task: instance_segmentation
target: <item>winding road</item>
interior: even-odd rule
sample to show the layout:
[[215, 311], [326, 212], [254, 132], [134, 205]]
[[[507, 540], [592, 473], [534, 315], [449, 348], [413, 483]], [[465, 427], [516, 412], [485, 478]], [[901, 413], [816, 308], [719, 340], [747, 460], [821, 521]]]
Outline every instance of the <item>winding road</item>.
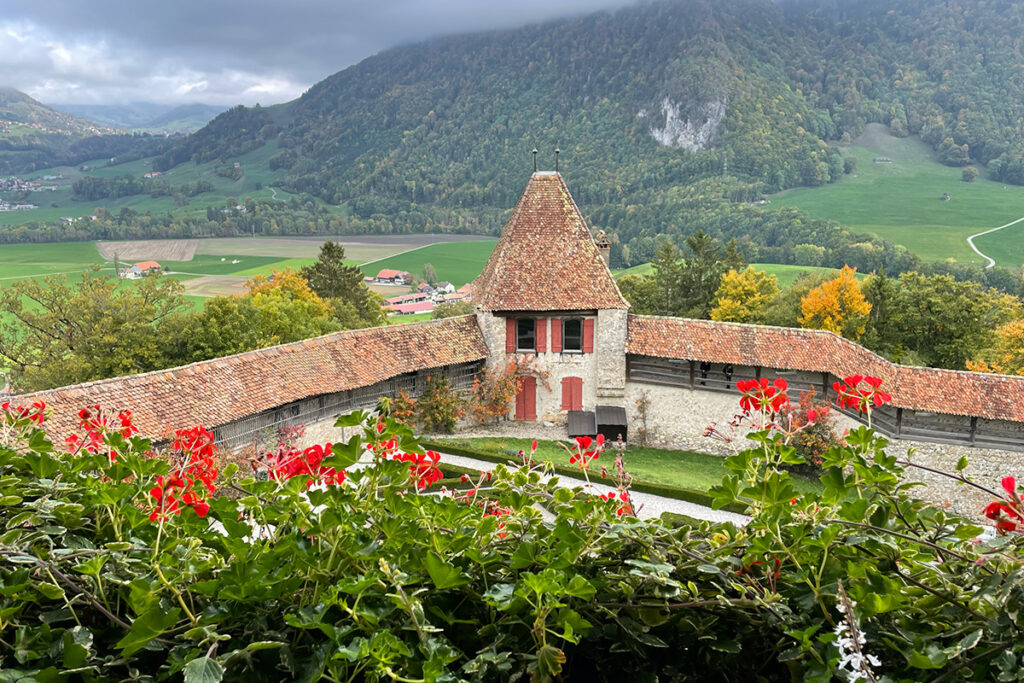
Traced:
[[1013, 221], [998, 227], [986, 230], [967, 237], [967, 241], [972, 250], [980, 256], [988, 261], [987, 265], [985, 267], [986, 269], [991, 268], [995, 265], [995, 261], [990, 257], [978, 249], [974, 243], [974, 238], [998, 231], [1022, 222], [1024, 220], [1024, 216]]

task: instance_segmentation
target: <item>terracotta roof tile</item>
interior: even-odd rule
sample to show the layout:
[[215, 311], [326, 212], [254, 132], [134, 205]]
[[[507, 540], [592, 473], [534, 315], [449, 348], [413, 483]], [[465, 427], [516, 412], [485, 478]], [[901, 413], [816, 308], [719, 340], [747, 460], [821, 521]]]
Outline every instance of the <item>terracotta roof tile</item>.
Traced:
[[627, 352], [631, 354], [783, 369], [824, 372], [840, 377], [858, 374], [877, 376], [883, 380], [882, 388], [893, 396], [893, 405], [907, 409], [1024, 422], [1024, 377], [1010, 376], [905, 366], [892, 363], [855, 343], [829, 332], [665, 317], [629, 315]]
[[629, 306], [619, 292], [583, 218], [559, 174], [552, 172], [538, 172], [533, 174], [483, 271], [474, 283], [473, 299], [483, 310], [494, 311], [521, 310], [539, 311], [562, 310], [624, 309]]
[[441, 320], [347, 331], [161, 371], [103, 380], [13, 397], [13, 402], [25, 404], [41, 399], [54, 409], [49, 426], [50, 431], [64, 436], [74, 430], [78, 410], [87, 405], [98, 404], [112, 410], [131, 409], [142, 434], [152, 438], [164, 436], [168, 429], [186, 428], [200, 424], [211, 428], [303, 398], [366, 386], [408, 372], [485, 359], [487, 351], [474, 316], [461, 316]]

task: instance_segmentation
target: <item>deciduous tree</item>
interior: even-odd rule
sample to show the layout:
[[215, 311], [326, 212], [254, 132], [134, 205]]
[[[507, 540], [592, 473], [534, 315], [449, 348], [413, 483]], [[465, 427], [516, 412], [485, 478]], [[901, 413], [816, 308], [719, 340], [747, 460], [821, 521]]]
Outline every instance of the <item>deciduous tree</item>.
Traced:
[[185, 306], [180, 282], [167, 278], [154, 277], [128, 282], [102, 274], [97, 266], [84, 272], [79, 283], [70, 283], [64, 275], [18, 281], [0, 290], [0, 309], [6, 314], [0, 317], [0, 356], [11, 368], [11, 379], [16, 390], [28, 391], [147, 371], [161, 367], [161, 355], [158, 349], [157, 323]]
[[856, 340], [864, 333], [867, 319], [872, 306], [866, 301], [855, 275], [857, 270], [845, 265], [839, 276], [811, 290], [801, 301], [801, 315], [799, 322], [805, 328], [828, 330], [850, 339]]
[[715, 295], [714, 306], [710, 313], [711, 320], [739, 322], [753, 322], [757, 316], [777, 294], [779, 290], [777, 278], [763, 271], [756, 271], [752, 266], [743, 271], [731, 270], [722, 276], [720, 285]]

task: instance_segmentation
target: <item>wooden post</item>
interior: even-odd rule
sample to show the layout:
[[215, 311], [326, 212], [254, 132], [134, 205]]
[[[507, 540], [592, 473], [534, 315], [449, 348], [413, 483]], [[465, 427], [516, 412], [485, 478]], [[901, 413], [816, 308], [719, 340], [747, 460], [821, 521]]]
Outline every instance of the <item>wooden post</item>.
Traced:
[[691, 389], [695, 388], [695, 361], [690, 359], [689, 364], [689, 385]]
[[762, 372], [762, 368], [759, 366], [755, 366], [755, 378], [759, 381], [761, 378]]
[[827, 401], [828, 397], [828, 389], [829, 385], [828, 380], [828, 373], [823, 372], [821, 373], [822, 379], [822, 399]]
[[969, 441], [971, 445], [974, 445], [976, 440], [978, 419], [976, 416], [972, 416], [970, 426], [970, 434]]
[[895, 437], [899, 438], [902, 434], [903, 412], [903, 408], [897, 408], [896, 431]]

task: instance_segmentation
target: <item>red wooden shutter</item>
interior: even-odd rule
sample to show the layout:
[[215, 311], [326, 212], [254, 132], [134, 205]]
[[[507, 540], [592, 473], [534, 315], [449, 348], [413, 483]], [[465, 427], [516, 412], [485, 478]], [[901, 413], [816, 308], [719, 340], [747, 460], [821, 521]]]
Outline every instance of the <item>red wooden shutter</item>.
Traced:
[[524, 382], [519, 382], [519, 389], [516, 395], [514, 419], [517, 421], [522, 421], [525, 417], [525, 399]]
[[535, 327], [536, 337], [535, 348], [538, 353], [546, 352], [547, 348], [547, 319], [543, 318], [536, 319]]
[[583, 410], [582, 388], [583, 382], [582, 378], [577, 377], [573, 378], [572, 387], [572, 402], [573, 410]]
[[561, 410], [571, 410], [572, 402], [572, 388], [571, 379], [573, 378], [566, 377], [561, 380]]
[[517, 339], [516, 338], [516, 321], [511, 318], [506, 318], [506, 353], [510, 354], [516, 352]]
[[583, 328], [582, 351], [585, 353], [593, 353], [594, 333], [594, 318], [588, 318], [583, 320]]
[[551, 319], [551, 352], [562, 352], [562, 319]]

